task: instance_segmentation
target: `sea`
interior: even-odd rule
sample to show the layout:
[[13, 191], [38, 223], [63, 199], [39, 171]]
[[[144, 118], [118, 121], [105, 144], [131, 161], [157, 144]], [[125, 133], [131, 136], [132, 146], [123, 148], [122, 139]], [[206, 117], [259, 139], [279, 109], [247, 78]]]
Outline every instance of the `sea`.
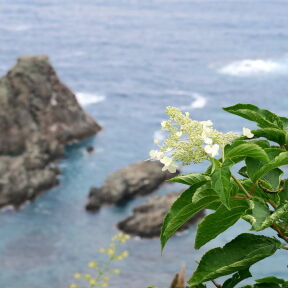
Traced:
[[[60, 185], [42, 194], [32, 203], [27, 203], [17, 212], [7, 208], [0, 212], [0, 288], [65, 288], [74, 282], [73, 273], [88, 273], [87, 261], [105, 262], [104, 255], [98, 253], [99, 247], [105, 247], [117, 232], [116, 223], [132, 214], [133, 208], [147, 200], [150, 196], [138, 198], [124, 205], [105, 207], [97, 213], [87, 213], [85, 209], [89, 187], [101, 185], [109, 173], [134, 162], [147, 159], [149, 151], [155, 147], [153, 140], [163, 138], [160, 122], [166, 119], [165, 107], [171, 105], [188, 112], [194, 120], [212, 120], [216, 128], [222, 131], [241, 131], [242, 127], [255, 128], [254, 124], [226, 112], [220, 108], [238, 103], [251, 103], [287, 117], [288, 95], [288, 0], [144, 0], [0, 0], [0, 74], [4, 76], [19, 56], [47, 54], [61, 80], [71, 88], [86, 111], [102, 125], [103, 130], [94, 137], [67, 147], [64, 159], [58, 162], [61, 169]], [[211, 248], [222, 246], [240, 233], [249, 232], [249, 226], [242, 221], [198, 250], [193, 249], [196, 226], [172, 238], [161, 256], [159, 239], [132, 239], [125, 245], [131, 256], [113, 266], [121, 270], [121, 275], [112, 277], [110, 288], [144, 288], [148, 286], [168, 287], [173, 276], [181, 268], [182, 262], [187, 264], [187, 277], [191, 276], [203, 254]], [[288, 278], [288, 256], [279, 251], [269, 259], [264, 260], [250, 268], [257, 278], [271, 275]], [[164, 184], [154, 195], [183, 190], [183, 185]], [[201, 172], [206, 164], [184, 167], [181, 172]], [[96, 149], [90, 154], [85, 151], [89, 145]], [[251, 283], [252, 279], [248, 279], [245, 283]]]

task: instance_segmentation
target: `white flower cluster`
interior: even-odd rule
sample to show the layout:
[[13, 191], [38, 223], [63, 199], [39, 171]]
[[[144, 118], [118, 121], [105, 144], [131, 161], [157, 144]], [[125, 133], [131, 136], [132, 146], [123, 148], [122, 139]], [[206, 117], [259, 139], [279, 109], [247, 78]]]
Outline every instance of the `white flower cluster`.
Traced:
[[[185, 165], [192, 163], [199, 163], [210, 158], [219, 155], [219, 150], [225, 148], [223, 147], [238, 136], [233, 132], [229, 132], [225, 134], [214, 129], [212, 121], [196, 121], [189, 118], [189, 113], [187, 112], [184, 114], [178, 109], [174, 107], [167, 107], [166, 111], [170, 119], [170, 120], [161, 122], [162, 130], [169, 132], [167, 137], [162, 146], [158, 145], [160, 149], [150, 151], [150, 158], [153, 160], [158, 160], [164, 164], [163, 171], [167, 170], [172, 173], [176, 172], [177, 166], [177, 161]], [[158, 144], [157, 140], [153, 143]]]

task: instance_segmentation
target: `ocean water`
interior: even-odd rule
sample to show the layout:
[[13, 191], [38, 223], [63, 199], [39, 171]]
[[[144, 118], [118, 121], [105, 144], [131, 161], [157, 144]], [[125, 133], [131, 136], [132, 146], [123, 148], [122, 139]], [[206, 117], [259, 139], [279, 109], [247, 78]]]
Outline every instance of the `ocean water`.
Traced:
[[[104, 128], [97, 136], [66, 148], [66, 158], [59, 162], [62, 172], [59, 186], [43, 194], [33, 203], [27, 205], [18, 212], [4, 211], [0, 213], [0, 288], [64, 288], [71, 284], [73, 273], [86, 271], [86, 262], [93, 260], [100, 261], [97, 251], [117, 232], [116, 223], [130, 214], [133, 208], [148, 197], [139, 198], [122, 207], [106, 207], [96, 214], [87, 213], [84, 208], [90, 186], [100, 186], [109, 173], [132, 162], [147, 158], [149, 150], [153, 148], [153, 137], [161, 139], [160, 121], [165, 119], [165, 107], [170, 104], [188, 111], [195, 120], [213, 120], [217, 128], [223, 131], [233, 130], [240, 131], [243, 126], [253, 128], [252, 124], [222, 111], [221, 107], [241, 102], [252, 103], [272, 110], [282, 115], [287, 115], [288, 101], [288, 30], [288, 1], [246, 0], [237, 1], [199, 0], [77, 0], [0, 0], [0, 73], [4, 75], [20, 55], [48, 54], [61, 79], [75, 92], [85, 108]], [[171, 240], [161, 257], [159, 239], [146, 240], [134, 239], [126, 244], [131, 256], [119, 264], [123, 274], [111, 281], [111, 288], [141, 288], [151, 285], [167, 287], [174, 273], [178, 271], [182, 263], [187, 263], [187, 275], [191, 275], [203, 253], [213, 247], [220, 246], [248, 228], [242, 221], [240, 226], [234, 227], [198, 251], [193, 248], [195, 227]], [[287, 261], [283, 253], [277, 253], [269, 260], [264, 260], [251, 269], [259, 277], [270, 275], [284, 277], [288, 275]], [[182, 190], [181, 186], [166, 184], [153, 194]], [[184, 168], [185, 172], [197, 172], [203, 169], [202, 165]], [[95, 147], [94, 153], [88, 155], [84, 150], [89, 144]]]

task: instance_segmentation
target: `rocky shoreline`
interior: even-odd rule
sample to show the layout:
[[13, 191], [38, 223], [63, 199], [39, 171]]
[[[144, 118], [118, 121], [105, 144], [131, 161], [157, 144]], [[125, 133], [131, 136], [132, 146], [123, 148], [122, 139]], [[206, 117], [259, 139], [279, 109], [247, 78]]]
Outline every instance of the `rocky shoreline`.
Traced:
[[[139, 236], [143, 238], [147, 238], [158, 237], [160, 236], [162, 224], [165, 216], [174, 202], [179, 197], [180, 193], [170, 193], [165, 195], [157, 195], [150, 198], [144, 203], [138, 206], [133, 209], [133, 214], [125, 219], [119, 222], [117, 226], [120, 230], [128, 234], [135, 236]], [[193, 217], [178, 230], [181, 231], [188, 229], [192, 225], [198, 222], [205, 214], [204, 210], [202, 210]]]
[[177, 175], [180, 172], [172, 173], [162, 170], [163, 165], [158, 161], [141, 161], [129, 165], [112, 173], [109, 175], [101, 188], [92, 187], [89, 193], [88, 202], [85, 209], [95, 211], [105, 204], [119, 204], [124, 201], [132, 199], [138, 196], [150, 194], [154, 191], [165, 181]]
[[20, 57], [15, 65], [4, 77], [0, 78], [0, 197], [0, 207], [11, 205], [17, 208], [24, 202], [35, 198], [42, 191], [57, 185], [59, 170], [53, 161], [64, 155], [64, 145], [95, 135], [101, 128], [90, 116], [86, 114], [77, 101], [75, 96], [69, 88], [61, 82], [46, 56], [32, 56], [30, 57]]
[[[17, 208], [25, 202], [33, 199], [42, 192], [58, 184], [58, 176], [60, 171], [55, 160], [64, 156], [64, 149], [65, 145], [94, 135], [102, 129], [81, 107], [72, 91], [61, 82], [46, 56], [32, 56], [30, 57], [20, 57], [15, 65], [4, 77], [0, 78], [0, 201], [0, 208], [9, 205]], [[162, 170], [163, 165], [158, 161], [141, 161], [129, 165], [110, 174], [100, 188], [92, 187], [89, 193], [86, 209], [90, 211], [97, 211], [104, 205], [118, 205], [139, 196], [143, 196], [152, 193], [167, 180], [179, 174], [179, 170], [174, 173]], [[180, 193], [171, 193], [166, 195], [150, 197], [147, 202], [133, 209], [133, 214], [118, 223], [118, 228], [129, 234], [149, 238], [159, 236], [163, 219], [173, 203]], [[179, 230], [186, 229], [202, 217], [205, 212], [201, 211]], [[86, 152], [91, 153], [94, 147], [88, 147]]]

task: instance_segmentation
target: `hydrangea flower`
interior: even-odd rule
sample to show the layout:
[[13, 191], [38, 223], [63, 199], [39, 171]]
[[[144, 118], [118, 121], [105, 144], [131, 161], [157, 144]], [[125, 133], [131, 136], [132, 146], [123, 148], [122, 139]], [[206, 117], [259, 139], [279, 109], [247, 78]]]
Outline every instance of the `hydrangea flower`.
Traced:
[[167, 138], [164, 141], [161, 146], [158, 143], [159, 149], [150, 151], [150, 160], [158, 160], [164, 164], [163, 171], [167, 170], [171, 172], [171, 173], [176, 172], [177, 166], [177, 162], [186, 165], [193, 163], [199, 163], [210, 158], [219, 155], [219, 151], [224, 149], [224, 146], [237, 137], [237, 134], [233, 132], [223, 133], [213, 128], [213, 123], [211, 120], [203, 121], [196, 121], [189, 118], [189, 112], [183, 113], [178, 109], [174, 107], [167, 107], [166, 112], [170, 119], [166, 121], [161, 121], [162, 130], [168, 132]]

